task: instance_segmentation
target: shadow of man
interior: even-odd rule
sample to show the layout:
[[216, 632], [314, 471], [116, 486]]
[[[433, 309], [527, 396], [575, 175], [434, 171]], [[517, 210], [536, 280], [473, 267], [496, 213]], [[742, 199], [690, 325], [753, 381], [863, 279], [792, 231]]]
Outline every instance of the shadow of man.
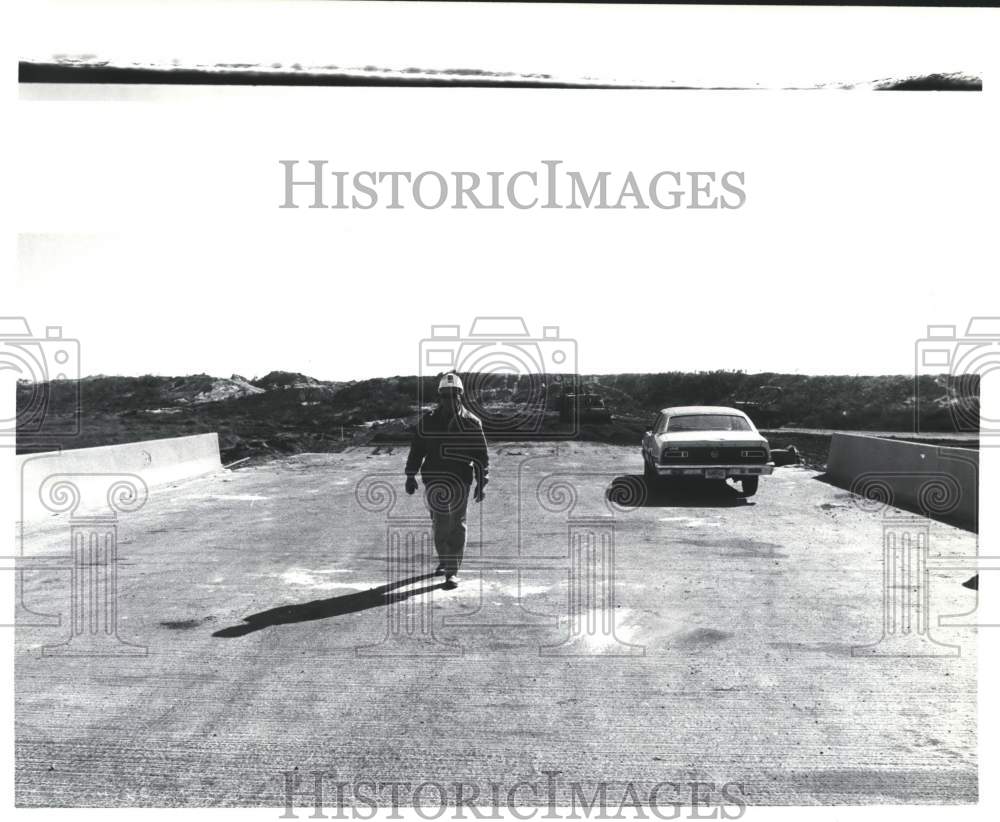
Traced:
[[444, 587], [444, 582], [405, 591], [395, 590], [434, 577], [435, 573], [428, 573], [407, 578], [365, 591], [297, 604], [276, 607], [245, 617], [243, 623], [215, 631], [211, 636], [224, 638], [239, 637], [268, 627], [324, 619], [384, 606]]

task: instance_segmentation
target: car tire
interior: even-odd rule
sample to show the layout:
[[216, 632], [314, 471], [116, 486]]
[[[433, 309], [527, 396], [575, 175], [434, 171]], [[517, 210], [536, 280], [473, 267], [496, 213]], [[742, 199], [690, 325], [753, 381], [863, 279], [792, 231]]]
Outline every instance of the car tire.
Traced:
[[746, 497], [753, 496], [757, 492], [759, 484], [759, 477], [754, 476], [752, 477], [745, 477], [741, 479], [742, 495]]

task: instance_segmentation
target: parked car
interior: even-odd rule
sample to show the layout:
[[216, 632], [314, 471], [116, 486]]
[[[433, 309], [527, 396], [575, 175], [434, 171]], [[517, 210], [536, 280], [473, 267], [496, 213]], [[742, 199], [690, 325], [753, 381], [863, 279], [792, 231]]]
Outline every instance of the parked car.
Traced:
[[645, 477], [650, 481], [662, 478], [722, 480], [731, 479], [739, 481], [745, 496], [751, 496], [758, 491], [759, 477], [772, 474], [774, 466], [767, 441], [759, 432], [746, 413], [734, 408], [709, 406], [686, 406], [662, 409], [651, 430], [644, 433], [642, 444]]

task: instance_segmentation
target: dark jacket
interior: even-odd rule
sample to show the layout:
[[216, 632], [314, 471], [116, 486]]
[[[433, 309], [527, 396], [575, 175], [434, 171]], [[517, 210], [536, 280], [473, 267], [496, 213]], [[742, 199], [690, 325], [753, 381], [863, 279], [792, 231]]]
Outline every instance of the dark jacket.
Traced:
[[468, 485], [475, 478], [478, 483], [485, 484], [488, 477], [489, 457], [481, 419], [464, 408], [450, 421], [440, 407], [421, 417], [413, 431], [413, 438], [405, 470], [407, 476], [414, 476], [419, 470], [425, 481], [434, 474], [455, 477]]

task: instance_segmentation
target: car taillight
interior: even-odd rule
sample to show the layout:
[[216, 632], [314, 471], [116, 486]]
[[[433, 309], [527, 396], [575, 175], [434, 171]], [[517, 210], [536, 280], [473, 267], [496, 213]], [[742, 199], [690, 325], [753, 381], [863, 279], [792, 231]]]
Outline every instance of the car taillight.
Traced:
[[741, 457], [746, 458], [757, 458], [764, 459], [767, 457], [767, 453], [765, 449], [745, 449], [741, 451]]

